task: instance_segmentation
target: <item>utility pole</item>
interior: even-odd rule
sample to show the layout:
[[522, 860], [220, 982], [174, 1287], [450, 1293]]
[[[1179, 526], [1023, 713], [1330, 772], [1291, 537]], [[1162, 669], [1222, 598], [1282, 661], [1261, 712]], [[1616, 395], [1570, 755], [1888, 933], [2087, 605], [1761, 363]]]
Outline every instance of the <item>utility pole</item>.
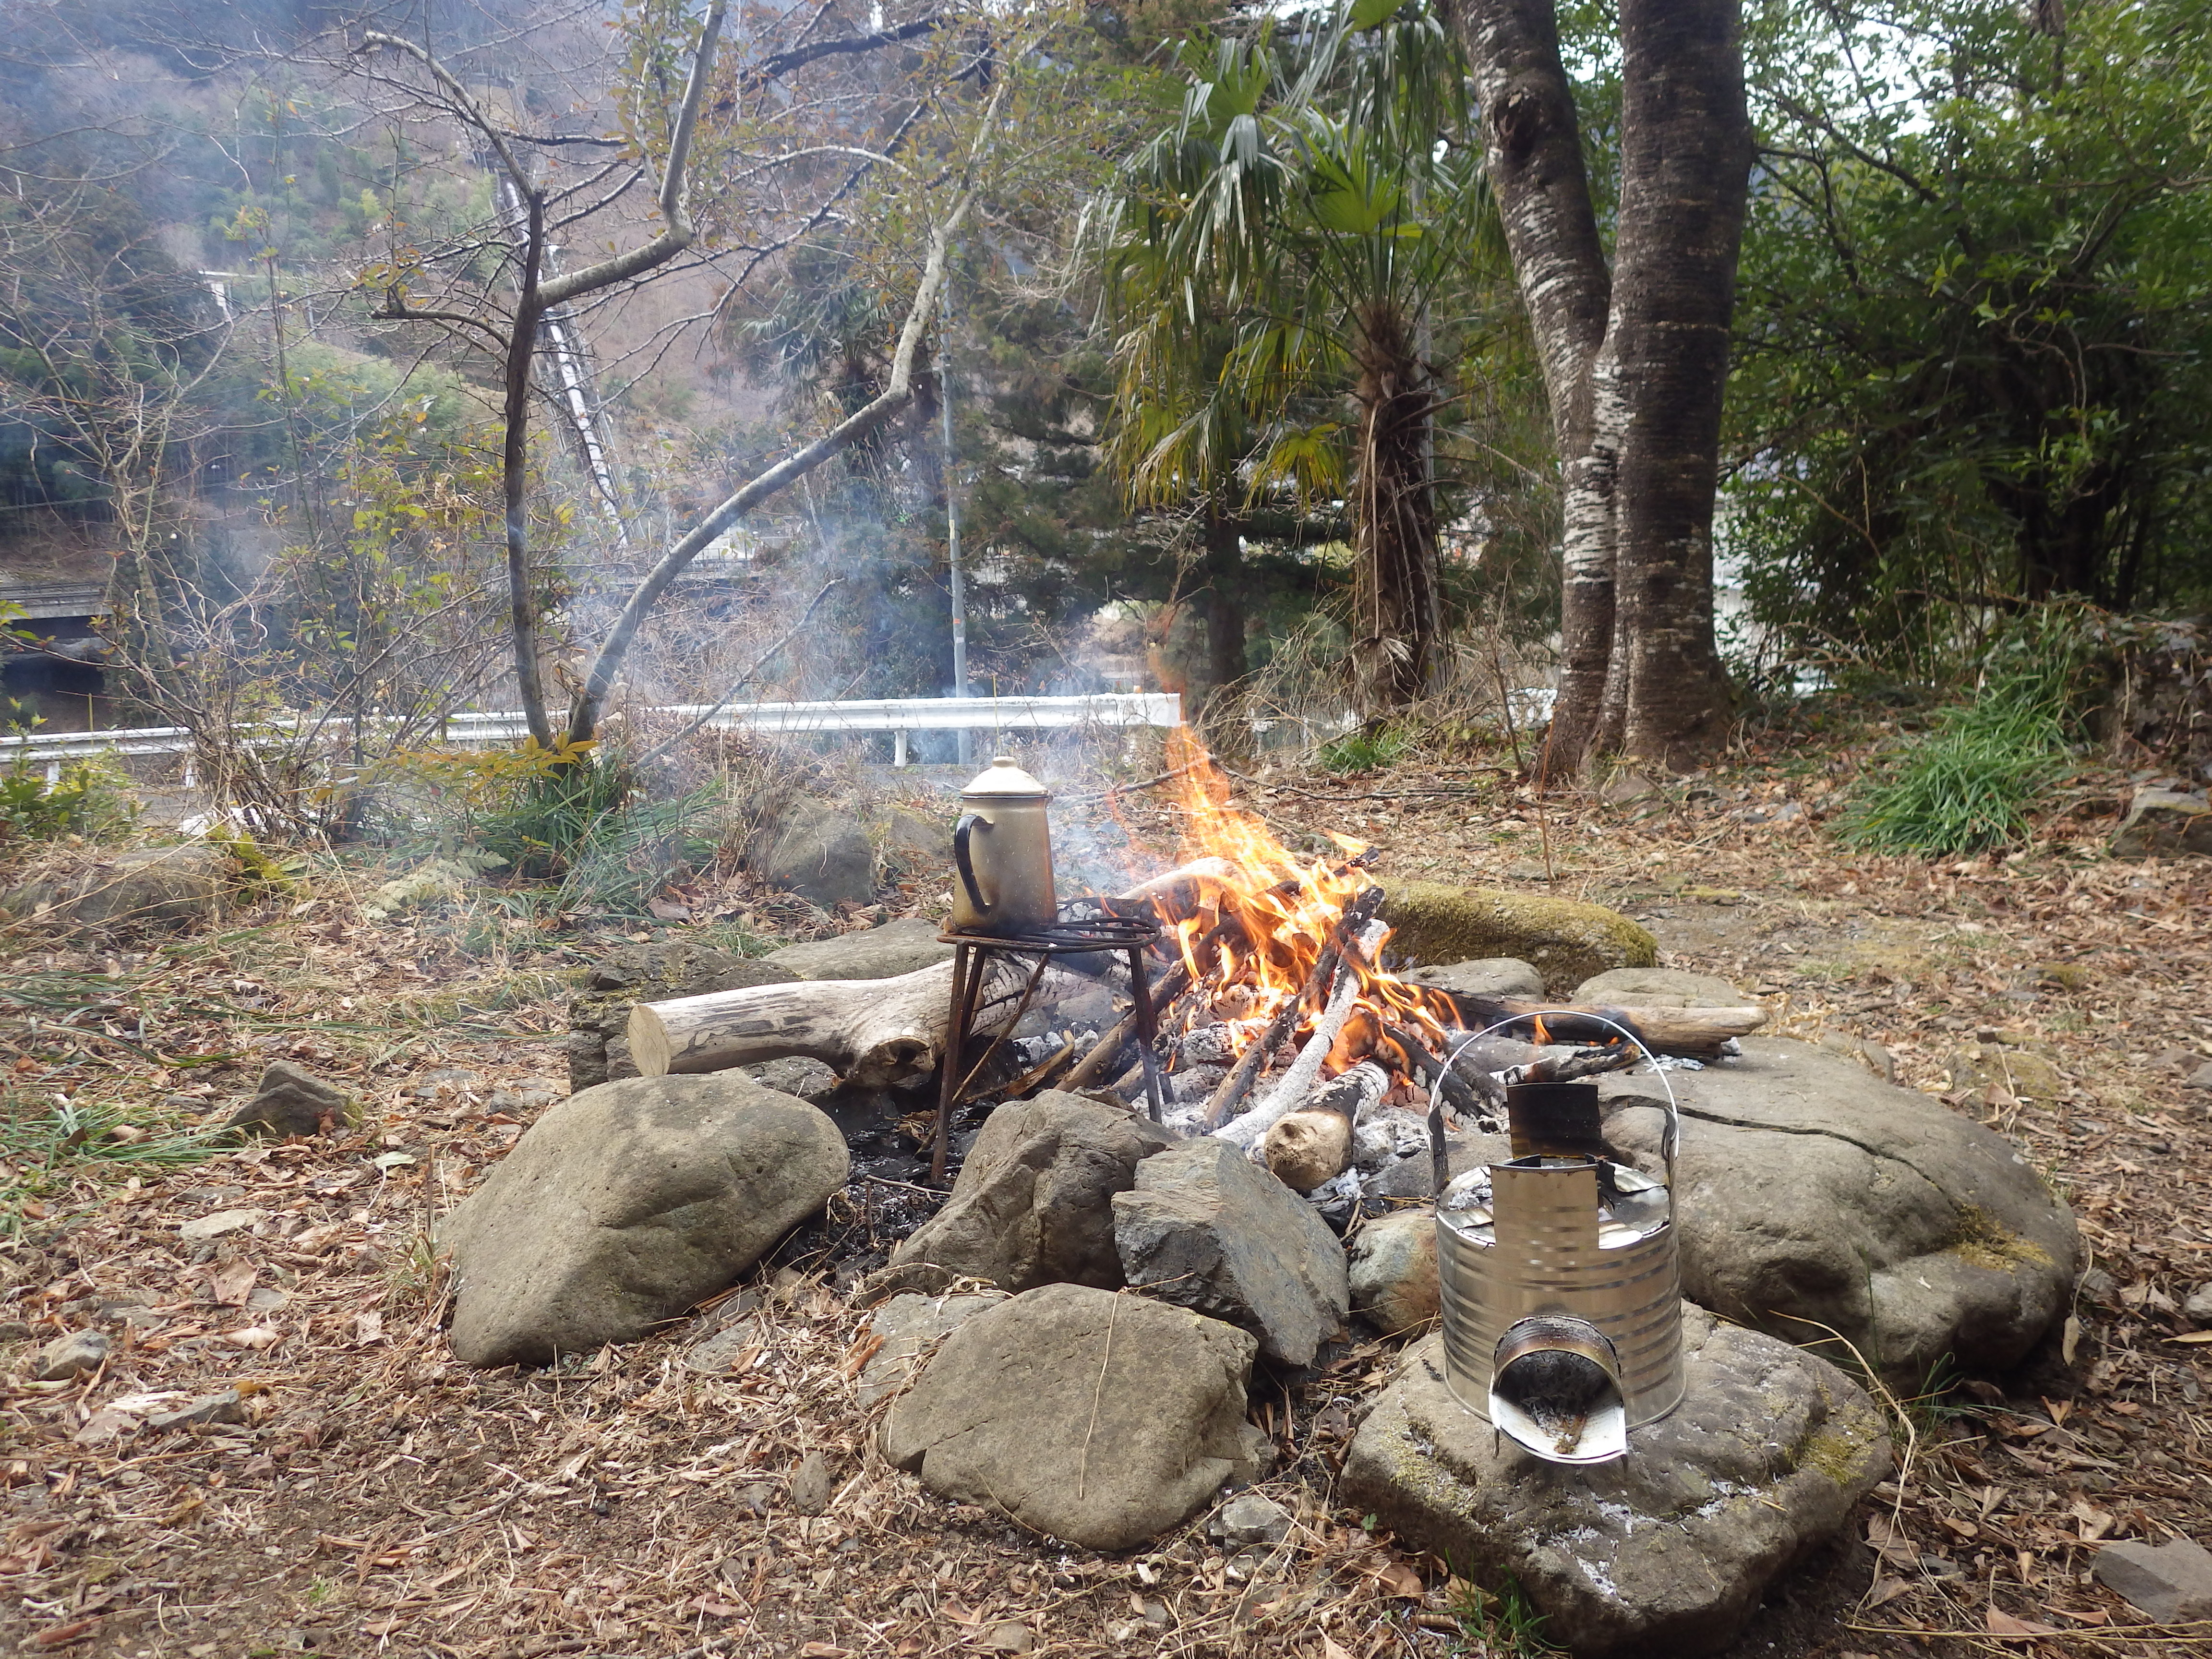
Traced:
[[[969, 694], [967, 659], [966, 618], [955, 473], [955, 449], [951, 391], [951, 354], [952, 325], [951, 289], [949, 277], [945, 290], [939, 371], [948, 539], [952, 663], [955, 696], [965, 699]], [[964, 726], [957, 732], [957, 762], [963, 766], [971, 763], [970, 734]]]

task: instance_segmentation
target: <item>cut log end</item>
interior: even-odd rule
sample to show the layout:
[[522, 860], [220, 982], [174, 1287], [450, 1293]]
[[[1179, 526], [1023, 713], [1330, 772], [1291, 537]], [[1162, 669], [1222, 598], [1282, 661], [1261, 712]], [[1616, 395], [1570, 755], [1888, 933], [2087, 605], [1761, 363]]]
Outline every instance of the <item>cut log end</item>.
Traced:
[[666, 1076], [671, 1070], [672, 1046], [665, 1023], [650, 1004], [638, 1004], [632, 1007], [626, 1026], [626, 1034], [633, 1061], [642, 1077]]
[[1293, 1191], [1306, 1194], [1342, 1171], [1350, 1164], [1352, 1150], [1352, 1123], [1340, 1112], [1324, 1108], [1291, 1113], [1271, 1125], [1263, 1139], [1262, 1154], [1268, 1170]]

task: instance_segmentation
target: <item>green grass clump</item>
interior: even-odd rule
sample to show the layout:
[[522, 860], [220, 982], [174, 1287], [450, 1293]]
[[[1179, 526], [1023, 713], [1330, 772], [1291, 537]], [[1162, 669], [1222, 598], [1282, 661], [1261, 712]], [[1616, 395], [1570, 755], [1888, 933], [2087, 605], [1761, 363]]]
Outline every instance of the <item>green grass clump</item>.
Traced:
[[550, 765], [520, 781], [507, 800], [476, 818], [470, 837], [475, 846], [501, 857], [525, 878], [558, 880], [558, 908], [643, 914], [646, 902], [666, 884], [711, 862], [719, 846], [720, 793], [709, 784], [669, 800], [645, 800], [628, 769], [617, 758], [596, 757]]
[[1487, 1590], [1455, 1576], [1451, 1587], [1450, 1610], [1468, 1639], [1480, 1644], [1481, 1651], [1516, 1659], [1542, 1659], [1564, 1652], [1543, 1636], [1540, 1629], [1547, 1617], [1536, 1612], [1514, 1579], [1507, 1578], [1499, 1590]]
[[1322, 769], [1341, 776], [1379, 770], [1405, 757], [1413, 746], [1413, 736], [1400, 728], [1384, 726], [1359, 729], [1322, 746], [1316, 758]]
[[222, 1127], [184, 1128], [172, 1125], [134, 1123], [114, 1102], [77, 1103], [0, 1090], [0, 1238], [20, 1234], [25, 1204], [64, 1194], [80, 1176], [99, 1173], [118, 1177], [135, 1167], [150, 1170], [197, 1164], [222, 1148]]
[[1974, 700], [1942, 710], [1927, 734], [1900, 753], [1888, 777], [1863, 790], [1842, 826], [1845, 840], [1871, 849], [1938, 855], [1977, 853], [2022, 840], [2030, 827], [2029, 808], [2064, 769], [2069, 761], [2063, 678], [2029, 668], [1989, 683]]

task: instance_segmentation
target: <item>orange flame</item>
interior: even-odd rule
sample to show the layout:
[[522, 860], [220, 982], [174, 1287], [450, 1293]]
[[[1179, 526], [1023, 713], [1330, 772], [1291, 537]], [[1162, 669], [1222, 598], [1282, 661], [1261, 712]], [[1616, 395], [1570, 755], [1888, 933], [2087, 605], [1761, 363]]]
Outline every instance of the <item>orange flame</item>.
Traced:
[[[1179, 805], [1186, 818], [1182, 854], [1189, 878], [1154, 898], [1200, 996], [1193, 1000], [1190, 1021], [1223, 1025], [1233, 1052], [1242, 1054], [1286, 1004], [1301, 996], [1345, 907], [1373, 884], [1355, 864], [1303, 860], [1283, 846], [1260, 819], [1230, 805], [1232, 786], [1188, 727], [1170, 733], [1168, 763], [1179, 770]], [[1370, 1056], [1401, 1075], [1407, 1069], [1398, 1042], [1387, 1035], [1394, 1026], [1425, 1039], [1437, 1037], [1457, 1019], [1449, 999], [1354, 958], [1360, 987], [1353, 1010], [1333, 1044], [1323, 1070], [1331, 1076]], [[1298, 1016], [1297, 1037], [1310, 1033], [1322, 1011], [1315, 998]], [[1330, 838], [1353, 860], [1367, 850], [1360, 842], [1332, 834]]]

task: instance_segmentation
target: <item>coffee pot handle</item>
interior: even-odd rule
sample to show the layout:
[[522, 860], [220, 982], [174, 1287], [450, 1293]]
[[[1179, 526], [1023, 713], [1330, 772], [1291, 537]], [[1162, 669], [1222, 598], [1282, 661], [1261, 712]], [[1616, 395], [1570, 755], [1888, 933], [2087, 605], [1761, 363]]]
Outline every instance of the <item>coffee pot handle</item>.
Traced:
[[972, 865], [969, 846], [969, 836], [972, 827], [981, 824], [987, 831], [990, 827], [989, 821], [975, 813], [962, 815], [957, 822], [953, 836], [953, 849], [957, 868], [970, 903], [978, 915], [988, 915], [993, 907], [981, 895]]

